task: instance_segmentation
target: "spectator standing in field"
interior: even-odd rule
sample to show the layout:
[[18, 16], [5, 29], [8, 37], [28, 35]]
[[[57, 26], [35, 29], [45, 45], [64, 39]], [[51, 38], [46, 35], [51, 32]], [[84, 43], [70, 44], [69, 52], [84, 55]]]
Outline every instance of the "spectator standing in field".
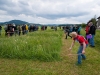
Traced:
[[88, 40], [87, 35], [89, 35], [90, 26], [88, 22], [85, 28], [85, 33], [86, 31], [85, 37], [88, 41], [89, 43], [89, 38]]
[[13, 24], [10, 24], [10, 33], [11, 31], [10, 36], [13, 36], [15, 29], [14, 31], [14, 27]]
[[8, 35], [7, 30], [8, 30], [8, 26], [7, 23], [4, 27], [5, 32], [5, 36], [7, 36]]
[[72, 33], [73, 32], [77, 29], [74, 28], [76, 28], [75, 25], [74, 25], [72, 29]]
[[29, 32], [32, 32], [33, 30], [33, 25], [30, 25], [29, 28]]
[[22, 26], [22, 33], [24, 36], [26, 29], [24, 23]]
[[14, 30], [15, 37], [18, 33], [17, 24], [16, 26], [13, 22]]
[[1, 36], [2, 27], [1, 25], [0, 28], [0, 34]]
[[8, 29], [7, 30], [8, 36], [12, 36], [14, 33], [14, 26], [12, 24], [8, 24]]
[[81, 26], [78, 26], [78, 29], [77, 32], [79, 36], [81, 31]]
[[77, 53], [78, 57], [77, 65], [79, 65], [83, 62], [82, 61], [81, 59], [85, 60], [86, 58], [85, 54], [85, 50], [88, 45], [88, 41], [82, 36], [77, 34], [76, 32], [72, 32], [70, 35], [72, 36], [73, 40], [73, 41], [70, 48], [68, 49], [71, 50], [75, 43], [75, 40], [79, 41], [80, 45]]
[[75, 32], [78, 32], [78, 26], [75, 26]]
[[57, 31], [57, 26], [54, 26], [54, 30]]
[[92, 35], [92, 38], [90, 38], [89, 43], [91, 47], [95, 47], [94, 39], [96, 32], [96, 28], [91, 21], [89, 24], [90, 25], [89, 34], [90, 35]]
[[28, 31], [28, 25], [26, 23], [25, 27], [26, 31], [25, 31], [27, 35]]
[[69, 32], [71, 33], [73, 29], [73, 27], [71, 25], [69, 28]]
[[36, 31], [36, 27], [37, 26], [33, 25], [32, 30], [33, 32]]
[[20, 37], [21, 31], [22, 29], [20, 25], [18, 27], [18, 34]]
[[66, 40], [68, 35], [70, 37], [73, 38], [69, 35], [70, 31], [70, 30], [68, 26], [65, 27], [65, 32], [66, 36], [65, 38]]

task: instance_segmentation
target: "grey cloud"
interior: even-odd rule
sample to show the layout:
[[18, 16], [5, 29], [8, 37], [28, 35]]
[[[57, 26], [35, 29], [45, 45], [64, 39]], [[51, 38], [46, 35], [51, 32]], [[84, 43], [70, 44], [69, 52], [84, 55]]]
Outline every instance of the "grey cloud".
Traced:
[[7, 0], [0, 0], [0, 10], [6, 11], [8, 14], [12, 11], [13, 13], [12, 9], [13, 10], [15, 6], [15, 3], [11, 1]]
[[19, 1], [19, 5], [21, 5], [28, 6], [28, 4], [29, 6], [28, 1], [23, 1], [19, 0], [18, 3]]
[[7, 1], [3, 0], [0, 0], [0, 5], [1, 3], [0, 8], [1, 10], [8, 11], [6, 12], [10, 15], [17, 15], [25, 13], [28, 13], [25, 11], [29, 11], [27, 7], [28, 5], [28, 3], [23, 1], [24, 2], [20, 1], [17, 3], [11, 2], [13, 1], [5, 0]]
[[18, 4], [13, 7], [10, 7], [14, 10], [9, 10], [9, 14], [14, 15], [21, 15], [19, 14], [32, 15], [34, 13], [32, 9], [30, 7], [28, 3], [28, 1], [18, 1]]
[[[6, 12], [10, 15], [17, 15], [22, 14], [34, 16], [35, 13], [37, 16], [46, 18], [50, 19], [54, 19], [64, 17], [70, 17], [74, 16], [75, 17], [86, 14], [86, 11], [85, 13], [80, 11], [81, 12], [74, 11], [73, 13], [73, 10], [76, 10], [74, 8], [70, 10], [69, 6], [68, 8], [67, 6], [66, 9], [69, 8], [67, 9], [69, 10], [65, 11], [64, 12], [65, 8], [64, 6], [60, 7], [61, 6], [55, 7], [55, 10], [52, 4], [51, 7], [46, 7], [46, 6], [42, 8], [42, 7], [39, 2], [38, 4], [33, 3], [36, 5], [31, 6], [31, 9], [29, 6], [28, 1], [20, 0], [18, 2], [18, 4], [13, 3], [12, 1], [6, 0], [6, 4], [4, 0], [1, 0], [1, 2], [3, 5], [4, 6], [0, 6], [1, 7], [0, 10], [2, 7], [2, 10], [8, 11]], [[42, 0], [45, 1], [51, 1], [49, 0]], [[60, 1], [62, 0], [59, 0], [56, 2]]]
[[9, 0], [0, 0], [0, 5], [7, 5], [11, 3]]
[[0, 0], [0, 9], [7, 9], [4, 7], [8, 6], [6, 7], [11, 7], [15, 5], [15, 3], [11, 1], [7, 0]]
[[80, 13], [72, 13], [64, 14], [66, 13], [56, 14], [40, 14], [36, 15], [38, 16], [49, 19], [53, 19], [64, 18], [77, 17], [82, 16], [88, 14], [87, 12], [82, 12]]
[[[2, 11], [2, 15], [4, 11], [5, 12], [4, 15], [7, 15], [15, 17], [21, 15], [19, 14], [23, 14], [27, 17], [28, 16], [30, 16], [34, 18], [35, 16], [37, 17], [41, 17], [45, 19], [51, 20], [55, 20], [61, 18], [69, 18], [71, 19], [73, 17], [77, 18], [77, 21], [80, 16], [85, 16], [90, 15], [91, 12], [95, 13], [93, 12], [94, 6], [96, 9], [95, 3], [96, 4], [99, 6], [100, 2], [99, 0], [95, 2], [94, 3], [93, 5], [92, 2], [93, 1], [86, 1], [82, 0], [83, 2], [82, 4], [81, 0], [74, 0], [76, 1], [72, 0], [14, 0], [16, 1], [12, 0], [0, 0], [0, 10]], [[90, 4], [88, 3], [90, 2]]]

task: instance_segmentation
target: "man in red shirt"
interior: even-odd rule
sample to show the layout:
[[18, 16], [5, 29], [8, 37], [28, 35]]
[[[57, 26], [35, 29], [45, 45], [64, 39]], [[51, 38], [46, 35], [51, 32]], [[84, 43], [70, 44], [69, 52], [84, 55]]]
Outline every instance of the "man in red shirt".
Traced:
[[88, 44], [88, 42], [83, 36], [79, 35], [75, 32], [73, 32], [69, 35], [71, 35], [73, 39], [73, 41], [70, 48], [69, 49], [71, 50], [75, 43], [75, 40], [77, 40], [80, 44], [77, 54], [78, 54], [78, 59], [77, 64], [81, 64], [81, 58], [84, 59], [86, 59], [85, 52], [85, 50]]

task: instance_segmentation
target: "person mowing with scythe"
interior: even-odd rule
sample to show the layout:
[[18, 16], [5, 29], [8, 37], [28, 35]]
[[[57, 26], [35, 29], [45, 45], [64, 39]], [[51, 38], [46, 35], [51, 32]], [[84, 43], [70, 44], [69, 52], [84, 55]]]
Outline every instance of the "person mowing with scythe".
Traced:
[[85, 54], [85, 50], [88, 45], [88, 41], [84, 38], [84, 36], [79, 35], [75, 32], [74, 32], [70, 33], [70, 36], [72, 36], [73, 40], [73, 41], [69, 49], [70, 50], [71, 50], [75, 43], [75, 40], [77, 40], [80, 44], [77, 54], [78, 56], [78, 60], [76, 64], [76, 65], [80, 65], [82, 63], [82, 59], [85, 60], [86, 58]]

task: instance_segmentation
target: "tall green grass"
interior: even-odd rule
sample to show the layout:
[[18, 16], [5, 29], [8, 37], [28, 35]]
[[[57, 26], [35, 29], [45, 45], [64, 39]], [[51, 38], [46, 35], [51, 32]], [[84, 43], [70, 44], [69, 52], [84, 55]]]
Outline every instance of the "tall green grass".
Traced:
[[95, 40], [95, 44], [96, 48], [100, 53], [100, 30], [98, 30], [96, 31]]
[[15, 36], [17, 37], [13, 36], [8, 38], [9, 37], [0, 38], [0, 57], [6, 58], [10, 58], [25, 59], [39, 60], [42, 61], [49, 61], [60, 60], [60, 52], [62, 44], [61, 37], [62, 39], [62, 31], [60, 31], [60, 30], [56, 32], [57, 31], [49, 30], [43, 31], [39, 30], [39, 31], [32, 32], [27, 34], [28, 35]]
[[[11, 43], [16, 40], [16, 43], [14, 43], [12, 44], [14, 47], [16, 44], [20, 44], [18, 45], [19, 49], [16, 49], [16, 54], [18, 52], [17, 50], [19, 50], [20, 53], [25, 54], [25, 53], [28, 53], [28, 51], [30, 51], [30, 49], [33, 50], [32, 48], [35, 48], [35, 50], [34, 53], [32, 53], [32, 50], [30, 54], [37, 54], [37, 56], [35, 56], [35, 58], [29, 58], [27, 57], [27, 58], [24, 55], [23, 58], [21, 57], [21, 54], [19, 54], [19, 57], [13, 57], [14, 59], [8, 59], [12, 57], [6, 57], [7, 59], [4, 58], [0, 58], [0, 75], [100, 75], [100, 52], [99, 52], [100, 46], [97, 45], [100, 43], [99, 41], [99, 33], [100, 33], [100, 30], [97, 30], [96, 35], [95, 35], [95, 42], [96, 44], [95, 45], [96, 47], [94, 47], [93, 48], [89, 46], [87, 47], [85, 55], [86, 54], [86, 57], [87, 59], [86, 60], [82, 60], [82, 65], [79, 66], [75, 65], [76, 61], [77, 61], [77, 55], [69, 56], [68, 54], [69, 54], [69, 51], [67, 51], [70, 46], [70, 44], [71, 44], [72, 40], [69, 36], [68, 39], [64, 39], [65, 38], [65, 36], [62, 37], [62, 43], [63, 43], [63, 45], [60, 42], [61, 42], [61, 37], [63, 32], [59, 30], [59, 31], [56, 32], [51, 30], [47, 30], [47, 31], [37, 31], [37, 32], [30, 33], [28, 35], [25, 36], [21, 36], [20, 37], [18, 36], [18, 37], [9, 37], [9, 38], [2, 38], [2, 37], [0, 37], [0, 41], [2, 41], [2, 43], [0, 43], [0, 48], [1, 48], [1, 44], [5, 42], [5, 44], [4, 44], [5, 46], [3, 46], [6, 52], [6, 49], [8, 49], [8, 52], [9, 52], [9, 48], [11, 48], [11, 45], [9, 45], [10, 44], [10, 42], [9, 42], [11, 40], [12, 40]], [[53, 57], [52, 53], [54, 53], [54, 55], [57, 53], [57, 55], [58, 57], [57, 57], [58, 59], [54, 58], [52, 59], [51, 57], [50, 59], [48, 58], [47, 60], [43, 55], [41, 54], [42, 52], [43, 51], [43, 54], [46, 53], [47, 54], [47, 57], [48, 57], [48, 55], [52, 55], [52, 57]], [[76, 53], [78, 49], [79, 46], [79, 43], [78, 42], [75, 43], [75, 46], [73, 47], [72, 53]], [[41, 59], [42, 61], [48, 61], [48, 60], [51, 61], [51, 60], [58, 60], [60, 58], [59, 55], [61, 53], [62, 60], [61, 61], [55, 61], [55, 62], [41, 62]], [[81, 33], [82, 35], [85, 35], [85, 31], [82, 29]], [[27, 60], [27, 58], [29, 59], [40, 60], [40, 61]], [[15, 51], [14, 48], [16, 48], [17, 46], [12, 48], [10, 51]], [[61, 46], [62, 45], [62, 51], [60, 52], [60, 47], [59, 46]], [[51, 41], [52, 41], [54, 44], [56, 44], [56, 45], [51, 45], [52, 44]], [[31, 46], [28, 43], [31, 42], [32, 45]], [[56, 47], [58, 48], [59, 47], [59, 49], [58, 50], [56, 50]], [[7, 45], [9, 45], [10, 46], [9, 48], [7, 48], [8, 46]], [[21, 57], [21, 59], [23, 59], [23, 60], [20, 60], [20, 58], [19, 57]], [[45, 39], [45, 40], [40, 39], [42, 38]], [[58, 40], [58, 42], [53, 40]], [[40, 55], [40, 58], [38, 58], [39, 56], [38, 55]], [[23, 50], [21, 46], [23, 46]], [[41, 46], [39, 48], [36, 47]], [[1, 49], [0, 49], [0, 53], [1, 53]], [[25, 43], [27, 41], [27, 44]], [[35, 51], [36, 51], [37, 53], [35, 53]], [[18, 58], [18, 59], [15, 59], [15, 58]], [[41, 37], [39, 37], [41, 35]], [[31, 39], [29, 40], [29, 38]], [[50, 40], [49, 42], [48, 40]], [[46, 44], [44, 44], [45, 42]], [[15, 44], [15, 45], [13, 45], [13, 44]], [[50, 46], [48, 46], [50, 44]], [[26, 50], [24, 50], [25, 48]], [[48, 51], [47, 49], [49, 49]], [[4, 52], [3, 50], [2, 52]], [[7, 54], [7, 52], [5, 54]], [[38, 52], [40, 52], [40, 54]], [[49, 47], [50, 47], [50, 50]], [[23, 51], [26, 51], [26, 52]], [[0, 55], [2, 57], [3, 55], [2, 56]]]

